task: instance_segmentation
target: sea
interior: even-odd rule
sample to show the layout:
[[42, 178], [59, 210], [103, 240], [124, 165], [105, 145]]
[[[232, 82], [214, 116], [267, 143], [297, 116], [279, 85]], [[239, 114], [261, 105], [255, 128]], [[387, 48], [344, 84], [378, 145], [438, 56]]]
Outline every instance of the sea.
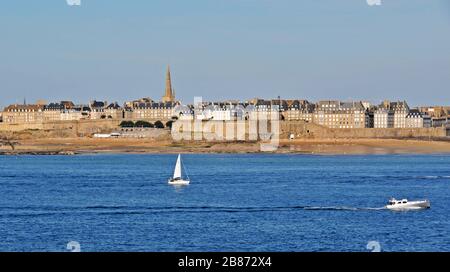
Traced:
[[[346, 155], [340, 156], [277, 154], [182, 154], [184, 170], [191, 180], [190, 186], [178, 187], [168, 185], [167, 180], [173, 173], [177, 154], [95, 154], [68, 156], [0, 156], [0, 252], [63, 252], [72, 251], [95, 252], [184, 252], [265, 251], [290, 252], [450, 251], [450, 155]], [[390, 197], [431, 200], [431, 210], [394, 212], [383, 208]]]

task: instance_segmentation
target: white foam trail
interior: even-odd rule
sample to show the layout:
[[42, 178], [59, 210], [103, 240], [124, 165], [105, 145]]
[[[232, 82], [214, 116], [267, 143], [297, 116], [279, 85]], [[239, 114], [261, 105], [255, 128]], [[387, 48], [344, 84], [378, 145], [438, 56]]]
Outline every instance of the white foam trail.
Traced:
[[316, 206], [312, 206], [310, 207], [305, 207], [302, 209], [307, 210], [335, 210], [340, 211], [338, 210], [345, 211], [355, 211], [374, 210], [382, 210], [387, 208], [385, 207], [381, 207], [375, 208], [365, 207], [363, 208], [359, 207], [355, 207], [337, 206], [322, 206], [324, 207]]
[[431, 175], [427, 176], [420, 176], [417, 178], [426, 179], [449, 179], [450, 177], [450, 176], [446, 175], [444, 176], [440, 176]]
[[440, 177], [436, 176], [424, 176], [424, 178], [429, 179], [436, 179]]
[[378, 208], [364, 208], [362, 209], [369, 210], [383, 210], [388, 208], [384, 207], [380, 207]]

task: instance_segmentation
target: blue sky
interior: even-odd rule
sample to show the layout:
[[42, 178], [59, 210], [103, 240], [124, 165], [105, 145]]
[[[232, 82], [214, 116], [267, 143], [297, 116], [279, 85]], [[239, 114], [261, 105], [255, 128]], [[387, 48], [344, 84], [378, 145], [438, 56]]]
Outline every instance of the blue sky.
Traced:
[[173, 82], [179, 99], [186, 103], [192, 102], [194, 96], [203, 96], [204, 100], [247, 99], [255, 97], [270, 98], [296, 98], [316, 101], [321, 99], [368, 100], [377, 103], [384, 99], [405, 99], [412, 105], [450, 104], [450, 0], [383, 0], [381, 6], [370, 6], [363, 0], [141, 0], [83, 0], [80, 7], [69, 7], [64, 0], [3, 0], [0, 9], [0, 106], [22, 102], [25, 96], [29, 103], [41, 98], [48, 101], [73, 100], [80, 103], [95, 99], [121, 102], [142, 97], [150, 97], [159, 101], [163, 93], [166, 64], [171, 63]]

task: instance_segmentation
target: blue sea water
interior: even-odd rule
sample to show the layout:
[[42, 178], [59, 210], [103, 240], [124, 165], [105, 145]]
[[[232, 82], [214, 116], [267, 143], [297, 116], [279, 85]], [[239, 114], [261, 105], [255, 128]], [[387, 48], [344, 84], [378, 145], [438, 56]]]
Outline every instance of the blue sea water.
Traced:
[[[183, 159], [192, 182], [190, 186], [179, 188], [167, 185], [167, 179], [172, 173], [177, 155], [88, 155], [66, 156], [0, 156], [0, 251], [67, 251], [66, 246], [71, 241], [77, 241], [83, 251], [367, 251], [368, 241], [378, 241], [382, 251], [450, 251], [450, 155], [321, 156], [297, 155], [234, 155], [186, 154]], [[427, 198], [431, 201], [432, 209], [412, 212], [393, 212], [382, 208], [390, 196], [417, 199]]]

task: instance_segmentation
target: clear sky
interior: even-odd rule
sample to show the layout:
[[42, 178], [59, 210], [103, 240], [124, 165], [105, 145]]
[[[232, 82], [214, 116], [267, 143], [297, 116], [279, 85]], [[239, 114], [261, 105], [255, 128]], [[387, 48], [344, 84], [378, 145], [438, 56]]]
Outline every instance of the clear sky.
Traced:
[[264, 98], [296, 98], [316, 101], [321, 99], [368, 100], [377, 103], [384, 99], [399, 100], [405, 99], [412, 105], [450, 104], [450, 0], [382, 0], [382, 6], [369, 6], [365, 0], [134, 0], [81, 0], [81, 6], [68, 6], [65, 0], [3, 0], [0, 4], [0, 106], [22, 102], [25, 96], [30, 103], [38, 99], [50, 101], [71, 100], [81, 104], [93, 99], [121, 102], [147, 96], [159, 101], [163, 95], [166, 64], [171, 64], [173, 83], [178, 97], [185, 103], [193, 102], [193, 96], [203, 96], [205, 100]]

